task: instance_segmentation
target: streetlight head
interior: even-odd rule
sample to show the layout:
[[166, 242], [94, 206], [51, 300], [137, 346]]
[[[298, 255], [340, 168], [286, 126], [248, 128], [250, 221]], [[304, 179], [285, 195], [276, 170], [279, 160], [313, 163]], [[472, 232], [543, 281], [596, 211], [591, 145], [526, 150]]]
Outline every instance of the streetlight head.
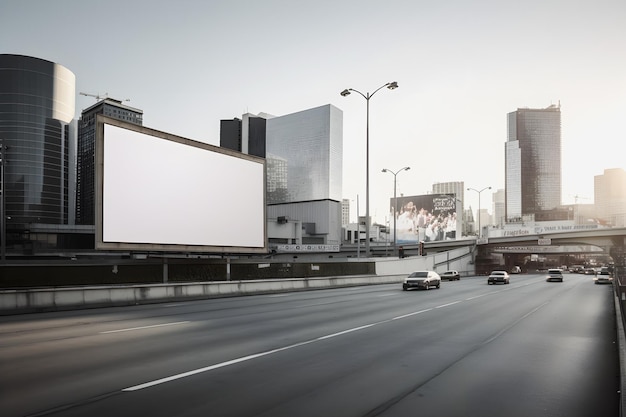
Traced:
[[389, 171], [385, 168], [383, 168], [382, 171], [383, 173]]
[[350, 91], [350, 89], [346, 89], [344, 90], [340, 93], [343, 97], [347, 96], [351, 94]]
[[398, 88], [398, 84], [395, 80], [394, 82], [389, 83], [387, 87], [388, 89], [393, 90], [397, 88]]
[[411, 168], [407, 166], [407, 167], [404, 168], [404, 170], [408, 170], [407, 171], [411, 169]]

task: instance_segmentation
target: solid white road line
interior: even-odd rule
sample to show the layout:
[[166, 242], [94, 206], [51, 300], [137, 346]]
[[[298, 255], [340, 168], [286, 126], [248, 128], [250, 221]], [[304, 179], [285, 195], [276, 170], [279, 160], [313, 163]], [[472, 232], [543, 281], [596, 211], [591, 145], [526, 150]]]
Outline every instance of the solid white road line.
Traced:
[[98, 332], [101, 334], [106, 334], [124, 332], [131, 331], [148, 329], [161, 327], [177, 325], [189, 323], [189, 321], [185, 321], [181, 322], [178, 322], [161, 324], [155, 325], [145, 326], [130, 328], [121, 329], [108, 331]]

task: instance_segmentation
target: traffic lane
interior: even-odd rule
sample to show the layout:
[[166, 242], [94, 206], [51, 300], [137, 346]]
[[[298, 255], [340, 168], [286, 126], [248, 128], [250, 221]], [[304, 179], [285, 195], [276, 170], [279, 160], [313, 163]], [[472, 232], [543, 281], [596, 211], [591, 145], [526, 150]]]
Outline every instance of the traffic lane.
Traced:
[[[352, 331], [336, 337], [323, 339], [252, 359], [182, 377], [145, 388], [119, 394], [98, 402], [97, 407], [87, 404], [74, 409], [70, 415], [103, 415], [118, 414], [123, 410], [134, 410], [143, 407], [143, 412], [150, 415], [273, 415], [374, 415], [436, 377], [477, 350], [509, 331], [529, 316], [541, 310], [563, 287], [536, 287], [535, 297], [509, 290], [468, 304], [454, 303]], [[453, 384], [445, 388], [442, 401], [449, 401], [449, 395], [460, 388]], [[439, 320], [416, 320], [422, 315], [438, 315]], [[174, 402], [169, 401], [161, 402], [165, 398], [176, 398]]]
[[[612, 287], [596, 288], [590, 280], [577, 279], [574, 285], [561, 297], [553, 298], [502, 334], [451, 367], [378, 415], [389, 417], [410, 415], [419, 409], [419, 415], [520, 416], [552, 416], [556, 417], [615, 416], [619, 415], [620, 388], [619, 359], [616, 340], [615, 316]], [[449, 401], [451, 392], [455, 401]]]
[[[37, 360], [29, 357], [27, 370], [18, 366], [9, 388], [18, 393], [28, 392], [30, 397], [39, 399], [36, 404], [57, 405], [116, 389], [116, 383], [127, 380], [129, 385], [147, 379], [155, 379], [165, 374], [171, 374], [194, 368], [198, 361], [217, 363], [239, 356], [243, 356], [276, 346], [276, 340], [295, 343], [331, 330], [340, 331], [350, 325], [358, 326], [364, 323], [363, 318], [372, 312], [388, 313], [389, 303], [402, 314], [415, 307], [429, 308], [457, 297], [455, 293], [432, 290], [428, 292], [406, 293], [390, 302], [380, 300], [391, 294], [402, 294], [397, 290], [379, 293], [368, 287], [324, 294], [298, 293], [294, 301], [275, 301], [275, 307], [268, 309], [264, 300], [233, 300], [235, 304], [244, 302], [240, 309], [229, 309], [231, 316], [225, 317], [216, 328], [211, 320], [206, 320], [206, 306], [197, 306], [198, 310], [184, 318], [192, 319], [193, 325], [186, 325], [176, 329], [171, 328], [140, 330], [126, 333], [112, 334], [95, 341], [93, 335], [80, 339], [58, 341], [48, 346], [51, 350]], [[137, 325], [113, 316], [111, 322], [117, 325]], [[161, 317], [162, 313], [149, 310], [145, 312], [147, 318]], [[242, 327], [251, 324], [250, 317], [257, 321], [243, 332]], [[17, 394], [10, 399], [19, 403], [22, 398]], [[93, 331], [111, 328], [105, 324], [102, 328], [94, 326]], [[137, 312], [131, 307], [129, 315], [134, 318]], [[302, 315], [294, 317], [294, 312], [302, 310]], [[273, 328], [284, 328], [279, 335]], [[47, 347], [39, 343], [34, 350]], [[487, 294], [503, 290], [488, 290]], [[246, 307], [245, 302], [250, 302], [253, 307]], [[81, 376], [83, 382], [78, 382], [77, 375]], [[184, 329], [188, 334], [178, 334]], [[15, 365], [26, 361], [14, 361]], [[125, 364], [119, 370], [117, 364]], [[26, 348], [19, 353], [29, 352]]]
[[[130, 385], [195, 368], [198, 363], [218, 363], [275, 347], [279, 343], [293, 343], [336, 330], [343, 330], [348, 322], [363, 323], [363, 318], [374, 312], [385, 314], [386, 296], [401, 294], [397, 286], [390, 292], [375, 290], [372, 286], [334, 291], [316, 291], [305, 293], [294, 293], [289, 297], [247, 297], [188, 305], [116, 309], [116, 314], [107, 309], [100, 312], [87, 311], [84, 317], [77, 317], [75, 312], [68, 312], [65, 318], [56, 313], [50, 322], [46, 313], [42, 321], [52, 324], [49, 329], [36, 320], [29, 319], [22, 330], [13, 328], [13, 338], [4, 337], [2, 350], [4, 383], [0, 382], [3, 394], [2, 407], [9, 415], [21, 415], [18, 410], [26, 409], [30, 412], [56, 407], [119, 390], [122, 385]], [[172, 311], [173, 317], [167, 315], [162, 310]], [[156, 323], [180, 325], [174, 326], [161, 326]]]

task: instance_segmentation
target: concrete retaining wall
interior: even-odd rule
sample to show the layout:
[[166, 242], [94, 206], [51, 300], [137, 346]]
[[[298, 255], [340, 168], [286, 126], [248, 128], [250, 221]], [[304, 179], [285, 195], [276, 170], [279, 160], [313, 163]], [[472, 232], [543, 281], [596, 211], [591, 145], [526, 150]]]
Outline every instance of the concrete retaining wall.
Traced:
[[406, 275], [368, 276], [351, 276], [316, 278], [243, 281], [227, 281], [217, 282], [157, 284], [150, 285], [104, 286], [5, 290], [0, 292], [0, 315], [20, 314], [24, 313], [130, 305], [182, 300], [201, 299], [232, 296], [285, 292], [302, 290], [390, 283], [400, 283]]
[[172, 301], [295, 291], [303, 290], [391, 283], [400, 283], [411, 272], [417, 270], [433, 270], [440, 272], [449, 269], [458, 269], [464, 276], [471, 267], [471, 250], [467, 248], [460, 248], [446, 253], [404, 258], [381, 258], [375, 260], [375, 274], [363, 275], [298, 278], [200, 282], [156, 284], [82, 286], [2, 290], [0, 294], [0, 315], [18, 314], [22, 313], [142, 304]]

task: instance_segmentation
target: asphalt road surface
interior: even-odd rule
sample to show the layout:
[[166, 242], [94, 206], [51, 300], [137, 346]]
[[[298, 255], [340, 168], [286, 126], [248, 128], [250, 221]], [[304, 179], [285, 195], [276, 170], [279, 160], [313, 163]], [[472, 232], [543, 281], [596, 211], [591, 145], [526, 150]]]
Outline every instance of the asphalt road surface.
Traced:
[[401, 285], [384, 285], [115, 308], [0, 317], [0, 416], [181, 416], [390, 417], [519, 416], [610, 417], [619, 415], [619, 368], [614, 305], [611, 286], [594, 285], [590, 276], [566, 274], [564, 283], [547, 283], [542, 275], [512, 275], [510, 285], [487, 286], [486, 277], [470, 277], [443, 283], [440, 289], [401, 291]]

